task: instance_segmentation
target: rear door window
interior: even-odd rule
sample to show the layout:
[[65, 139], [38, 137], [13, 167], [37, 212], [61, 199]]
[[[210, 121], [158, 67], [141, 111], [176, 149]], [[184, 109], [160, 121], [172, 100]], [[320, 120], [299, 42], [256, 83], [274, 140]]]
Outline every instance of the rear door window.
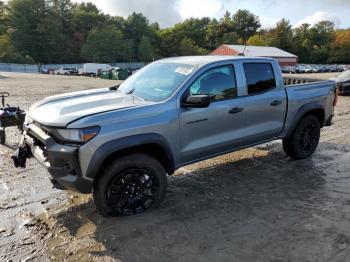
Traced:
[[243, 65], [247, 84], [248, 94], [249, 95], [257, 94], [263, 92], [270, 90], [276, 87], [276, 81], [272, 65], [269, 63], [244, 63]]

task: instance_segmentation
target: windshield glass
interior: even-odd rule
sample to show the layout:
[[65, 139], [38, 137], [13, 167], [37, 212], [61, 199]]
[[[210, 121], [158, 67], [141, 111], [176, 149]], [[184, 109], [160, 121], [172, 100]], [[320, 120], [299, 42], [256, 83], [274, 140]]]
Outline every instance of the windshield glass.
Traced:
[[339, 81], [349, 81], [350, 79], [350, 70], [346, 70], [348, 71], [345, 71], [336, 77], [338, 80]]
[[145, 67], [138, 72], [134, 75], [127, 79], [117, 90], [126, 94], [132, 94], [137, 97], [147, 101], [158, 102], [165, 100], [171, 96], [175, 91], [193, 71], [194, 67], [193, 65], [185, 64], [174, 63], [164, 62], [158, 61], [160, 62], [155, 62]]

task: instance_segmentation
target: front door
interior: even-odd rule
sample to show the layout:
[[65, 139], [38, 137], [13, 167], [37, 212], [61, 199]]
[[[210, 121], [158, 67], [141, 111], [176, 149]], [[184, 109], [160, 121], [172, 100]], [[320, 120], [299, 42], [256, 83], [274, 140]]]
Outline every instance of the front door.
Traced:
[[180, 108], [180, 146], [181, 162], [187, 163], [231, 150], [242, 142], [242, 137], [244, 137], [244, 131], [246, 115], [244, 108], [245, 106], [242, 101], [237, 95], [237, 87], [235, 73], [233, 65], [229, 64], [213, 68], [208, 70], [199, 77], [189, 88], [187, 95], [200, 94], [207, 94], [211, 96], [211, 104], [206, 108]]

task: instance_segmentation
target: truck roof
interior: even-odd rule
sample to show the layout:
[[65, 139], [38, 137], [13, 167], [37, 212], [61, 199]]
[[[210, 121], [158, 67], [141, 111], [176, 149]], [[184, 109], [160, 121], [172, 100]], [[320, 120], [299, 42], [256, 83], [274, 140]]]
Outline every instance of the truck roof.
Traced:
[[212, 56], [208, 55], [210, 56], [187, 56], [168, 58], [162, 59], [159, 61], [166, 62], [188, 64], [196, 66], [200, 66], [215, 62], [227, 61], [232, 60], [248, 60], [246, 61], [252, 60], [271, 61], [275, 60], [271, 58], [254, 57], [236, 56]]

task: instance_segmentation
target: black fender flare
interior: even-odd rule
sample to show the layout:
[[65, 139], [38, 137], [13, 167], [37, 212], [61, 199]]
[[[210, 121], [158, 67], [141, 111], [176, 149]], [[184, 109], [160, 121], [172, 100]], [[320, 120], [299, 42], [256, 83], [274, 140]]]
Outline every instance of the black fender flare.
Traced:
[[100, 146], [95, 152], [89, 163], [86, 173], [86, 177], [91, 178], [95, 178], [98, 174], [101, 167], [105, 160], [110, 156], [118, 152], [119, 151], [134, 147], [139, 146], [150, 144], [156, 144], [161, 147], [167, 153], [167, 157], [170, 162], [171, 169], [174, 170], [174, 160], [170, 145], [164, 137], [158, 134], [154, 133], [150, 133], [148, 134], [143, 134], [130, 136], [117, 139], [108, 142]]
[[[298, 124], [305, 114], [306, 114], [311, 111], [316, 110], [322, 110], [325, 114], [325, 110], [323, 105], [317, 102], [314, 102], [306, 104], [302, 106], [301, 106], [295, 115], [291, 125], [290, 125], [289, 129], [286, 134], [284, 138], [289, 138], [293, 133]], [[322, 123], [321, 127], [325, 124], [323, 123]]]

